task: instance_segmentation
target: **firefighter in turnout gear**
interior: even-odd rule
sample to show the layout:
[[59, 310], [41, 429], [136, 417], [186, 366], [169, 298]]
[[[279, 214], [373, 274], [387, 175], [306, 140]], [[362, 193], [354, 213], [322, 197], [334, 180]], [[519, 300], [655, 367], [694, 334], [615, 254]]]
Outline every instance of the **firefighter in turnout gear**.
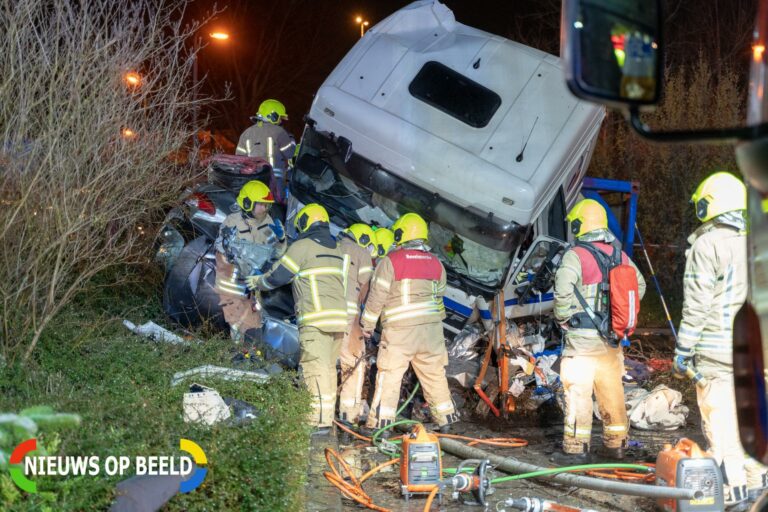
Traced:
[[285, 235], [283, 227], [279, 220], [273, 220], [268, 212], [271, 205], [274, 201], [272, 194], [267, 186], [261, 182], [255, 180], [246, 183], [241, 189], [237, 198], [239, 211], [228, 215], [222, 223], [215, 243], [216, 253], [216, 281], [215, 288], [219, 295], [224, 318], [230, 328], [230, 333], [233, 340], [240, 341], [247, 335], [248, 341], [256, 342], [260, 340], [262, 321], [260, 312], [254, 309], [255, 303], [249, 296], [245, 283], [245, 275], [241, 275], [237, 266], [236, 255], [229, 250], [230, 242], [234, 237], [256, 244], [276, 247], [279, 255], [285, 250]]
[[241, 134], [236, 150], [236, 155], [241, 155], [264, 158], [271, 165], [277, 183], [280, 188], [277, 199], [282, 200], [289, 164], [294, 155], [296, 144], [294, 137], [281, 126], [282, 121], [289, 119], [284, 105], [277, 100], [269, 99], [261, 103], [257, 114], [250, 119], [255, 123]]
[[[593, 405], [592, 396], [594, 390], [603, 424], [603, 457], [621, 460], [628, 436], [628, 425], [623, 388], [624, 359], [621, 346], [603, 338], [577, 297], [577, 291], [588, 306], [597, 311], [606, 291], [600, 292], [603, 276], [595, 256], [580, 243], [586, 243], [608, 255], [613, 253], [613, 244], [619, 244], [608, 228], [606, 211], [597, 201], [585, 199], [576, 204], [567, 217], [578, 244], [567, 250], [555, 275], [554, 294], [554, 316], [566, 332], [560, 376], [562, 381], [566, 406], [563, 441], [563, 451], [554, 454], [551, 461], [559, 465], [570, 465], [588, 462], [592, 459], [589, 453], [592, 428]], [[621, 261], [635, 269], [640, 299], [645, 293], [645, 281], [633, 263], [622, 250]]]
[[349, 323], [346, 295], [346, 288], [350, 257], [344, 254], [330, 233], [328, 212], [319, 204], [308, 204], [297, 213], [294, 223], [299, 235], [279, 261], [264, 275], [248, 276], [247, 283], [250, 288], [264, 291], [276, 288], [292, 282], [301, 350], [300, 364], [303, 380], [313, 397], [311, 423], [322, 430], [332, 425], [337, 397], [337, 385], [336, 362], [339, 356], [341, 344]]
[[341, 382], [339, 393], [339, 417], [342, 422], [352, 425], [358, 422], [362, 401], [362, 390], [365, 378], [366, 363], [365, 358], [365, 343], [360, 326], [360, 307], [368, 291], [368, 285], [373, 272], [372, 258], [375, 251], [374, 231], [366, 224], [359, 223], [352, 225], [340, 234], [339, 247], [350, 259], [346, 296], [349, 318], [349, 324], [340, 350]]
[[428, 228], [425, 220], [415, 213], [407, 213], [399, 218], [392, 227], [397, 247], [379, 261], [374, 272], [361, 321], [364, 337], [370, 338], [380, 316], [383, 329], [377, 359], [378, 371], [375, 388], [367, 423], [368, 428], [381, 428], [394, 422], [402, 378], [410, 363], [419, 379], [432, 416], [444, 433], [458, 419], [449, 390], [445, 372], [448, 359], [441, 322], [445, 317], [443, 300], [446, 284], [446, 272], [438, 258], [429, 252], [426, 242], [428, 238]]
[[747, 510], [748, 491], [755, 499], [766, 485], [765, 468], [746, 455], [740, 442], [735, 404], [732, 358], [733, 319], [747, 297], [746, 188], [740, 180], [730, 173], [718, 172], [703, 180], [691, 198], [697, 217], [702, 223], [690, 237], [683, 280], [684, 300], [673, 369], [680, 374], [685, 374], [687, 368], [692, 367], [702, 375], [704, 384], [697, 387], [697, 399], [701, 414], [703, 432], [710, 446], [710, 450], [723, 469], [726, 505], [735, 506], [734, 510]]

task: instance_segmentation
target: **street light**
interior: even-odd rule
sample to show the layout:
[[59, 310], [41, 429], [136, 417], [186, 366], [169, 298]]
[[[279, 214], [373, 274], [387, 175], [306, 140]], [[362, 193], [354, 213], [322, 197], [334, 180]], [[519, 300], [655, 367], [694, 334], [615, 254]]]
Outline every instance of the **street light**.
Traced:
[[364, 19], [360, 16], [357, 16], [355, 20], [357, 24], [361, 25], [360, 26], [360, 37], [362, 38], [364, 34], [365, 26], [366, 28], [369, 24], [370, 23], [366, 20], [362, 20]]
[[230, 35], [225, 32], [217, 31], [209, 34], [211, 38], [217, 40], [221, 41], [225, 41], [229, 39]]
[[121, 131], [121, 134], [124, 139], [132, 139], [136, 137], [136, 133], [131, 129], [127, 127], [123, 127]]
[[141, 85], [142, 79], [138, 72], [128, 72], [124, 74], [123, 79], [126, 85], [133, 87], [137, 87]]
[[[209, 33], [209, 35], [212, 40], [221, 44], [228, 42], [230, 38], [230, 33], [220, 30]], [[198, 62], [197, 51], [192, 55], [193, 61], [193, 84], [195, 88], [194, 95], [197, 100], [198, 72]], [[196, 129], [198, 114], [198, 109], [196, 103], [193, 108], [193, 125], [195, 129], [194, 145], [197, 146], [197, 127]]]

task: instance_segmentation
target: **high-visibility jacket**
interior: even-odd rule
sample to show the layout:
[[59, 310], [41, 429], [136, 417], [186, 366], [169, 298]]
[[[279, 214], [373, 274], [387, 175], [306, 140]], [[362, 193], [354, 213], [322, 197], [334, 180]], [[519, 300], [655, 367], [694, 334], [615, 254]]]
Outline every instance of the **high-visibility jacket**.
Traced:
[[747, 297], [747, 254], [746, 233], [739, 228], [721, 223], [719, 218], [715, 218], [699, 227], [688, 239], [691, 246], [688, 252], [683, 280], [684, 296], [682, 319], [678, 332], [677, 355], [696, 356], [696, 365], [701, 362], [732, 367], [733, 319]]
[[403, 247], [392, 251], [378, 263], [374, 272], [365, 306], [365, 311], [361, 318], [361, 324], [365, 330], [373, 330], [380, 316], [384, 327], [391, 326], [406, 327], [440, 322], [446, 317], [443, 300], [446, 284], [446, 272], [438, 258], [422, 247]]
[[319, 229], [310, 228], [303, 236], [307, 236], [292, 243], [279, 261], [265, 274], [258, 279], [257, 286], [260, 290], [270, 290], [291, 282], [297, 318], [298, 327], [314, 327], [325, 332], [345, 332], [349, 323], [346, 299], [346, 284], [350, 260], [349, 256], [343, 253], [331, 236], [327, 224]]
[[351, 321], [360, 311], [361, 290], [363, 290], [371, 279], [373, 271], [372, 258], [370, 252], [356, 243], [356, 242], [347, 237], [343, 237], [339, 243], [340, 250], [350, 257], [350, 263], [348, 275], [346, 300], [348, 313]]
[[[573, 315], [584, 312], [584, 309], [579, 302], [574, 291], [578, 289], [587, 304], [595, 311], [599, 311], [598, 296], [598, 288], [602, 280], [602, 275], [595, 259], [586, 249], [575, 247], [566, 251], [555, 274], [554, 295], [554, 317], [561, 323], [567, 323]], [[563, 355], [580, 355], [601, 354], [606, 351], [606, 343], [601, 337], [597, 330], [590, 326], [576, 328], [568, 326], [566, 333], [566, 341]], [[630, 258], [622, 250], [622, 262], [630, 264], [636, 271], [640, 299], [645, 295], [646, 284], [642, 275]], [[610, 255], [614, 249], [611, 245], [602, 241], [590, 241], [597, 248]]]
[[263, 158], [268, 161], [275, 171], [287, 169], [288, 163], [293, 156], [296, 145], [294, 138], [281, 126], [259, 121], [244, 131], [241, 135], [236, 150], [236, 154]]
[[251, 243], [276, 246], [280, 254], [285, 250], [285, 239], [280, 241], [269, 226], [275, 223], [268, 214], [263, 220], [259, 221], [254, 218], [244, 216], [240, 211], [227, 216], [220, 226], [219, 234], [215, 242], [217, 267], [215, 289], [220, 294], [243, 296], [247, 296], [247, 290], [244, 281], [245, 276], [236, 275], [234, 264], [226, 259], [222, 245], [223, 230], [234, 227], [237, 231], [236, 236]]

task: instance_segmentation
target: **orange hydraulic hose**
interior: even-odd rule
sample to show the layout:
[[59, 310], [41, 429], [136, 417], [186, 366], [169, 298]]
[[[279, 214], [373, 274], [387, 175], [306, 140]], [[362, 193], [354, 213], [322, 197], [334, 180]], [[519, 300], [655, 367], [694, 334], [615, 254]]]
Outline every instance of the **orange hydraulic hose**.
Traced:
[[473, 446], [478, 444], [482, 444], [505, 448], [516, 448], [523, 447], [528, 445], [528, 441], [521, 438], [498, 438], [478, 439], [466, 436], [451, 434], [441, 434], [437, 433], [436, 436], [438, 437], [454, 439], [465, 441], [469, 441], [468, 445]]
[[344, 431], [361, 440], [366, 441], [370, 443], [372, 442], [372, 439], [368, 437], [362, 435], [348, 428], [339, 422], [335, 420], [332, 422], [338, 427]]
[[[374, 504], [372, 499], [362, 488], [361, 483], [379, 470], [400, 460], [394, 459], [378, 466], [364, 475], [361, 479], [358, 479], [351, 470], [349, 466], [337, 452], [331, 448], [325, 448], [325, 457], [330, 467], [331, 472], [325, 471], [323, 474], [327, 480], [341, 491], [344, 496], [372, 510], [379, 512], [391, 512], [390, 509], [384, 508]], [[332, 460], [332, 457], [336, 459], [343, 470], [352, 482], [347, 481], [339, 472]]]
[[[601, 478], [634, 482], [653, 483], [656, 478], [655, 472], [643, 472], [626, 469], [597, 469], [595, 470], [587, 471], [585, 475]], [[654, 463], [640, 463], [651, 468], [656, 468]]]
[[377, 466], [361, 476], [359, 480], [361, 484], [376, 473], [385, 467], [401, 462], [399, 458], [395, 458], [388, 461]]
[[430, 493], [427, 498], [424, 509], [423, 510], [424, 512], [428, 512], [429, 511], [433, 501], [440, 489], [438, 486], [435, 486]]

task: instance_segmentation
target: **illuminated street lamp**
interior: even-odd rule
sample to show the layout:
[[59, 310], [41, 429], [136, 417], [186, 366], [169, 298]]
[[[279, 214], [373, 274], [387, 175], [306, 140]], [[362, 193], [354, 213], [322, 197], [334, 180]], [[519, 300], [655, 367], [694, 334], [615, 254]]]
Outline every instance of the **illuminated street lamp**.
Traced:
[[133, 87], [137, 87], [141, 85], [142, 80], [141, 76], [136, 72], [128, 72], [124, 74], [123, 79], [126, 85]]
[[[213, 32], [209, 33], [209, 37], [214, 41], [221, 44], [228, 42], [230, 38], [230, 33], [220, 30], [218, 30]], [[195, 88], [198, 86], [198, 59], [196, 51], [192, 56], [193, 60], [193, 83]], [[198, 115], [197, 105], [195, 105], [193, 109], [193, 126], [196, 127]], [[197, 144], [197, 134], [195, 133], [194, 143]]]
[[361, 25], [360, 26], [360, 37], [362, 38], [364, 34], [365, 26], [366, 28], [369, 24], [370, 23], [366, 20], [362, 20], [364, 19], [360, 16], [357, 16], [355, 20], [357, 24]]
[[125, 139], [129, 139], [127, 140], [133, 139], [136, 137], [136, 133], [131, 129], [127, 127], [123, 127], [121, 131], [121, 136]]
[[230, 35], [225, 32], [217, 31], [209, 34], [209, 36], [213, 39], [221, 41], [225, 41], [229, 39]]

